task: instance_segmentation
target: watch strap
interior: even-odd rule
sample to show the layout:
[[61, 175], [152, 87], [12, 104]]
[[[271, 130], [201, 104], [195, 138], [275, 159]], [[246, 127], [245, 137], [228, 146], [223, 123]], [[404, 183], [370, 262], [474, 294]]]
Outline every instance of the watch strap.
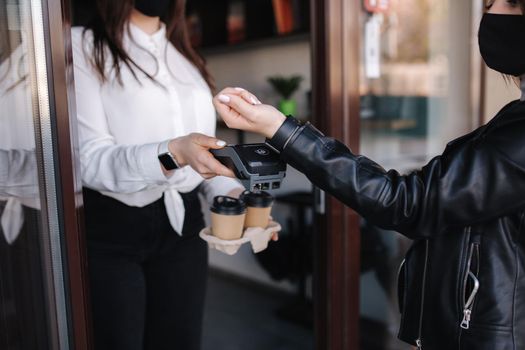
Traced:
[[159, 144], [158, 149], [158, 155], [164, 154], [166, 153], [170, 153], [169, 148], [169, 144], [171, 140], [167, 140]]
[[[159, 144], [158, 151], [158, 157], [161, 162], [166, 169], [167, 170], [172, 170], [180, 168], [180, 166], [175, 157], [170, 151], [169, 148], [170, 139]], [[164, 163], [166, 162], [162, 160], [167, 156], [172, 160], [173, 164], [166, 164]]]

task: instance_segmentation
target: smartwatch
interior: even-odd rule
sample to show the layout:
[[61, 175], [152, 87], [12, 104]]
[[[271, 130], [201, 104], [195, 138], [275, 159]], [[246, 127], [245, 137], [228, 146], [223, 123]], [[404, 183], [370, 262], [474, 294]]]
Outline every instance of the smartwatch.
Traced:
[[169, 171], [181, 168], [174, 156], [169, 150], [168, 145], [169, 145], [169, 141], [168, 141], [161, 143], [159, 146], [158, 155], [158, 159], [165, 169]]

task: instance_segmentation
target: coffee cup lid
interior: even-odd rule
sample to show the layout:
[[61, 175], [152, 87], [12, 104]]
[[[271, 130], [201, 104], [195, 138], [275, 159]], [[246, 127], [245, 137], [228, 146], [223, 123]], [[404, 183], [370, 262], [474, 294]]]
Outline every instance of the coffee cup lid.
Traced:
[[264, 191], [250, 192], [252, 191], [244, 191], [240, 198], [245, 202], [248, 207], [253, 207], [266, 208], [272, 205], [274, 200], [273, 196], [269, 193]]
[[225, 196], [216, 196], [214, 199], [213, 204], [210, 210], [215, 213], [225, 215], [240, 215], [246, 212], [246, 207], [245, 203], [241, 200], [236, 198]]

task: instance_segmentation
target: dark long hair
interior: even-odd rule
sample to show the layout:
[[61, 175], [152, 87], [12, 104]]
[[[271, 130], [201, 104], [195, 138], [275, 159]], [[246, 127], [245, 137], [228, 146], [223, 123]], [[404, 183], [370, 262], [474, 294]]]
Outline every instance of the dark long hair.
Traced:
[[[85, 30], [93, 31], [93, 42], [92, 63], [102, 81], [107, 81], [106, 60], [111, 59], [111, 66], [115, 71], [117, 80], [122, 84], [121, 75], [122, 64], [129, 68], [136, 80], [137, 78], [136, 71], [140, 71], [153, 81], [154, 77], [139, 66], [128, 54], [123, 47], [123, 38], [131, 14], [134, 7], [134, 0], [96, 0], [96, 11], [91, 21], [87, 24]], [[161, 19], [166, 25], [166, 36], [176, 49], [197, 68], [207, 83], [211, 90], [215, 89], [213, 78], [207, 69], [203, 58], [195, 51], [191, 45], [185, 16], [186, 0], [173, 0], [167, 15]]]

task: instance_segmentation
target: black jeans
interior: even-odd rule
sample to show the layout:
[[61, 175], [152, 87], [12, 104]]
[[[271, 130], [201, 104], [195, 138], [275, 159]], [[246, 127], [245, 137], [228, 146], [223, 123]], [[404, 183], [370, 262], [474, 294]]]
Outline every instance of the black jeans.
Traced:
[[132, 207], [92, 190], [84, 189], [90, 282], [95, 342], [95, 350], [178, 350], [198, 350], [200, 346], [208, 260], [206, 243], [197, 236], [204, 224], [197, 190], [183, 195], [186, 212], [182, 238], [172, 229], [167, 216], [163, 198], [143, 208]]

